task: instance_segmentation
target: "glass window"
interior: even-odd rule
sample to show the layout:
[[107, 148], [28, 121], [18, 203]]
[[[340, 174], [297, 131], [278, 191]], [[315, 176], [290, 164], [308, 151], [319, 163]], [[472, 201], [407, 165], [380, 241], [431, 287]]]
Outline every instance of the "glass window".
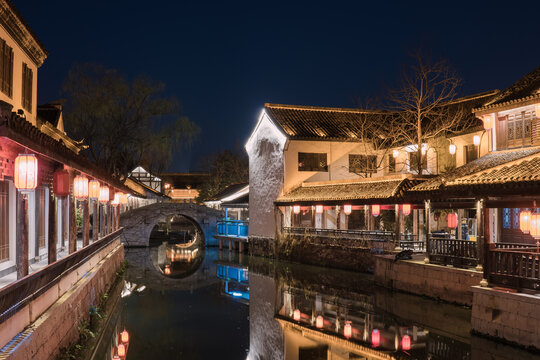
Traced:
[[349, 154], [349, 172], [354, 173], [377, 173], [377, 155], [359, 155]]
[[0, 181], [0, 261], [5, 261], [9, 259], [9, 183], [6, 181]]
[[298, 171], [321, 171], [326, 172], [328, 171], [327, 158], [327, 153], [306, 153], [298, 152]]

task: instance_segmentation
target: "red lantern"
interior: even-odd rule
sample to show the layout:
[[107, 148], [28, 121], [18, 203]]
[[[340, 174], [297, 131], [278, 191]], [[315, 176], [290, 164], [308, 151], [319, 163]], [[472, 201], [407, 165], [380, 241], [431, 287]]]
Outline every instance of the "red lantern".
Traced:
[[56, 196], [65, 196], [69, 195], [70, 191], [70, 176], [68, 170], [59, 170], [54, 173], [53, 178], [53, 191]]
[[109, 200], [109, 188], [106, 186], [102, 186], [104, 187], [100, 187], [99, 200], [102, 203], [107, 203]]
[[99, 198], [100, 192], [100, 185], [98, 180], [91, 180], [89, 183], [89, 197], [94, 200], [96, 200]]
[[129, 342], [129, 333], [125, 330], [121, 332], [120, 335], [121, 342], [124, 343], [124, 344]]
[[350, 321], [346, 321], [345, 325], [344, 326], [344, 335], [347, 339], [351, 337], [352, 335], [352, 326]]
[[295, 205], [294, 204], [293, 209], [294, 214], [299, 214], [300, 212], [300, 207], [299, 205]]
[[408, 216], [411, 212], [411, 204], [403, 204], [402, 207], [402, 211], [405, 216]]
[[378, 347], [380, 344], [380, 333], [378, 329], [373, 329], [371, 336], [371, 340], [373, 347]]
[[372, 205], [371, 208], [373, 216], [379, 216], [380, 214], [380, 205]]
[[299, 309], [295, 309], [293, 312], [293, 319], [298, 322], [299, 320], [300, 322], [301, 317], [301, 313]]
[[448, 228], [456, 228], [457, 226], [457, 213], [449, 213], [447, 216]]
[[323, 205], [316, 205], [316, 213], [318, 214], [322, 214], [323, 212]]
[[88, 197], [89, 189], [88, 190], [89, 183], [87, 178], [83, 176], [76, 176], [74, 180], [74, 196], [79, 199], [83, 199]]
[[318, 317], [317, 315], [316, 322], [316, 327], [320, 329], [323, 328], [323, 316], [319, 315]]
[[409, 335], [404, 335], [402, 339], [402, 349], [406, 351], [410, 350], [411, 346], [411, 340]]
[[118, 356], [123, 357], [125, 357], [126, 353], [126, 349], [124, 344], [119, 344], [117, 350], [117, 352]]
[[352, 211], [352, 205], [344, 205], [343, 208], [343, 210], [346, 215], [350, 215]]
[[15, 161], [14, 174], [14, 180], [15, 186], [18, 190], [23, 191], [29, 191], [33, 190], [37, 187], [38, 173], [38, 162], [36, 157], [32, 154], [21, 154], [16, 157]]
[[523, 233], [528, 234], [530, 233], [531, 227], [531, 215], [532, 215], [530, 211], [521, 211], [520, 214], [520, 229]]
[[536, 238], [536, 237], [540, 237], [540, 214], [534, 213], [531, 215], [530, 230], [530, 235]]

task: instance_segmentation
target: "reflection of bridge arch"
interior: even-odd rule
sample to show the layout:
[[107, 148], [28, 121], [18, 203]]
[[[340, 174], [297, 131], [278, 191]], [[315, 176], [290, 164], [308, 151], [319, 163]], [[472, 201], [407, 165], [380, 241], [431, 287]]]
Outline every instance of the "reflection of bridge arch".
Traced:
[[124, 228], [122, 236], [122, 240], [128, 247], [135, 246], [148, 246], [151, 232], [155, 225], [159, 222], [169, 217], [176, 215], [181, 215], [191, 220], [198, 226], [201, 231], [205, 245], [216, 245], [215, 235], [217, 220], [222, 217], [222, 212], [202, 205], [186, 203], [169, 203], [157, 203], [131, 210], [122, 214], [120, 223]]

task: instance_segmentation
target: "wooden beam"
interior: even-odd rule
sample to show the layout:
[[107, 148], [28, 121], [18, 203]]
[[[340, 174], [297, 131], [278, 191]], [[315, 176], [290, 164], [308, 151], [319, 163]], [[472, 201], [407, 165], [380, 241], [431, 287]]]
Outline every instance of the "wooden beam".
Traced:
[[83, 247], [85, 247], [89, 245], [90, 237], [90, 231], [89, 210], [89, 200], [85, 199], [87, 200], [82, 201], [83, 211]]
[[27, 195], [17, 192], [17, 203], [16, 207], [17, 213], [16, 241], [16, 259], [17, 279], [20, 279], [28, 275], [29, 265], [29, 258], [28, 229], [27, 206], [28, 204]]
[[49, 226], [48, 231], [48, 264], [54, 263], [57, 259], [57, 235], [58, 231], [57, 224], [57, 200], [51, 188], [49, 194], [49, 217], [48, 222]]

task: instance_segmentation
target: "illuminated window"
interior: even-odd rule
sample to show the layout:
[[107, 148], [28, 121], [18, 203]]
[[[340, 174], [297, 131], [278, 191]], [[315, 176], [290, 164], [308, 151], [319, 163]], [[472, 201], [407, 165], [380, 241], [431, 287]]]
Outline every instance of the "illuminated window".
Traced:
[[327, 153], [306, 153], [298, 152], [298, 171], [319, 171], [326, 172], [328, 171], [327, 158]]

